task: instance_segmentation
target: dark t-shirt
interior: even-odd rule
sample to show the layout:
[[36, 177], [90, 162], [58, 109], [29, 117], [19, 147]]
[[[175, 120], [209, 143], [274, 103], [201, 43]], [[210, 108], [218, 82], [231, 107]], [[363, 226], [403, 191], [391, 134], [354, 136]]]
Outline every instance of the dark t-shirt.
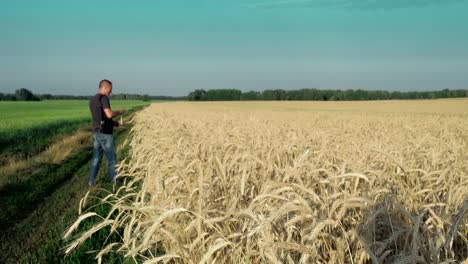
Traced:
[[[93, 132], [99, 132], [107, 134], [113, 134], [113, 120], [106, 117], [105, 113], [104, 113], [103, 109], [107, 108], [111, 108], [110, 105], [109, 98], [105, 95], [97, 94], [89, 99], [89, 106], [93, 120]], [[105, 124], [101, 125], [101, 117]]]

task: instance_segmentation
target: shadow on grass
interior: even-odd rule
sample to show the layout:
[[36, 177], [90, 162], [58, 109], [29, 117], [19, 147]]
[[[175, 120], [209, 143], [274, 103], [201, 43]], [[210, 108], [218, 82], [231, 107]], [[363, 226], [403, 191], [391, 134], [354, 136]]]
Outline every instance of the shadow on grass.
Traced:
[[[60, 121], [56, 122], [43, 124], [30, 128], [0, 132], [0, 155], [19, 158], [26, 158], [41, 152], [54, 140], [56, 136], [70, 133], [75, 131], [85, 123], [89, 122], [89, 118], [83, 118], [85, 119]], [[0, 157], [0, 166], [3, 165], [6, 159]]]

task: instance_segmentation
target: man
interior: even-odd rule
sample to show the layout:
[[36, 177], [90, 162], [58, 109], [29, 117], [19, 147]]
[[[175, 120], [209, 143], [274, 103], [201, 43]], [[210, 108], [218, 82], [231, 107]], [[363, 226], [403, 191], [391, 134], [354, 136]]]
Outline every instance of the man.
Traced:
[[92, 136], [93, 140], [93, 156], [89, 178], [88, 185], [91, 186], [95, 184], [97, 175], [101, 163], [103, 151], [107, 157], [108, 169], [109, 180], [114, 183], [116, 182], [115, 175], [116, 177], [116, 159], [115, 144], [113, 134], [113, 127], [118, 125], [118, 123], [112, 120], [113, 117], [124, 114], [125, 110], [121, 110], [113, 111], [111, 108], [108, 96], [112, 93], [112, 82], [108, 80], [102, 80], [99, 84], [99, 88], [97, 94], [90, 98], [89, 105], [93, 121], [93, 132]]

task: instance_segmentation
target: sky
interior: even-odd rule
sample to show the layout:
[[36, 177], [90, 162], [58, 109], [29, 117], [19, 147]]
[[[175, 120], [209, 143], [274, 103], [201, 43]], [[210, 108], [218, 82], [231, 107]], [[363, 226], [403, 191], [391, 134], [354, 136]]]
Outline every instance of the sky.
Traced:
[[316, 88], [321, 89], [349, 89], [414, 91], [447, 89], [468, 89], [468, 0], [212, 0], [40, 0], [0, 0], [0, 93], [10, 93], [19, 88], [26, 88], [36, 93], [90, 95], [95, 94], [99, 80], [106, 78], [113, 81], [113, 93], [132, 93], [156, 95], [183, 96], [196, 89], [216, 89], [233, 88], [245, 91], [251, 90]]

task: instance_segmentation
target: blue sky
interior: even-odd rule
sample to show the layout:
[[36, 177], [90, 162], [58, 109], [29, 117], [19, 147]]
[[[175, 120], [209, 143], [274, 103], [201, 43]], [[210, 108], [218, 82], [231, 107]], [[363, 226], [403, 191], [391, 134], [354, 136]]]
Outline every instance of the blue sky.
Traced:
[[37, 93], [88, 95], [95, 93], [99, 80], [106, 78], [114, 81], [114, 93], [144, 93], [154, 95], [185, 95], [195, 89], [235, 88], [245, 91], [249, 90], [310, 88], [331, 89], [407, 90], [468, 89], [468, 0], [240, 0], [236, 1], [220, 0], [183, 1], [179, 0], [104, 0], [98, 1], [82, 0], [0, 1], [0, 92], [13, 92], [16, 88], [26, 87]]

